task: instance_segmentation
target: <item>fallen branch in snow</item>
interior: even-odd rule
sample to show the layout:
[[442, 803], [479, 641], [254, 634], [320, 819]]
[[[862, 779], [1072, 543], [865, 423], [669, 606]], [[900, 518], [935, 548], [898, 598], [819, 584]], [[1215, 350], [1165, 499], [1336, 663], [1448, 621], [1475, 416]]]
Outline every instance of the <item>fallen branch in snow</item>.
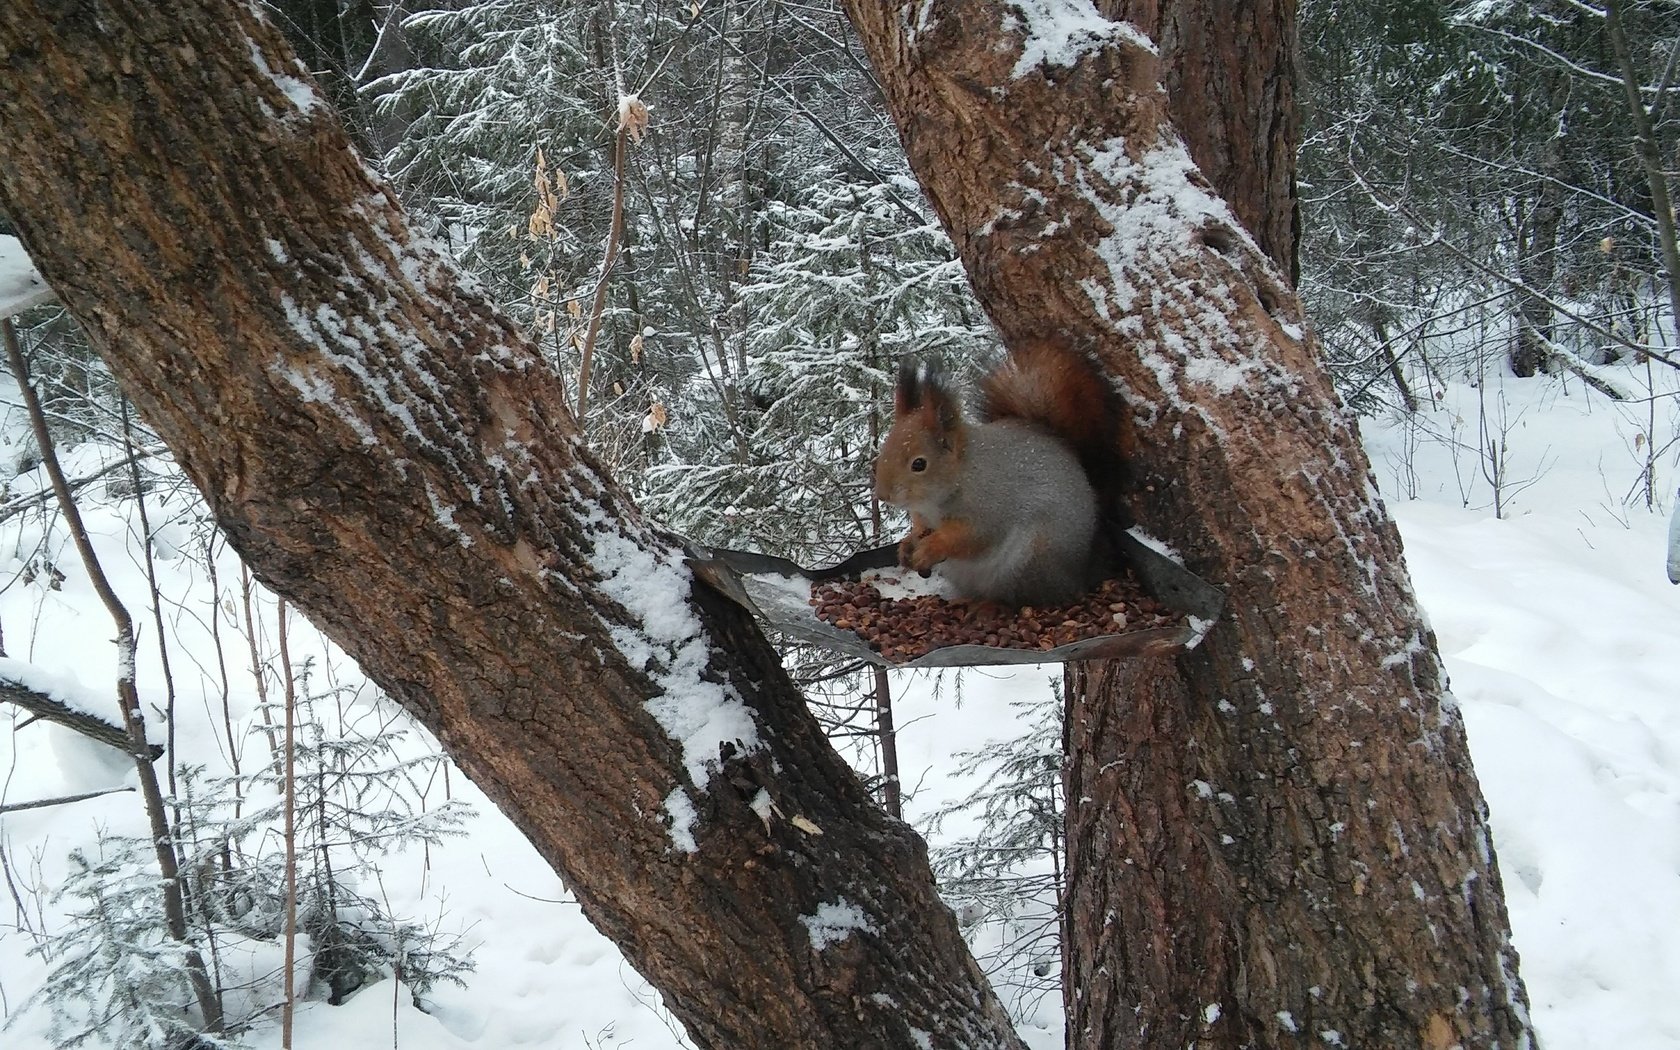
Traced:
[[74, 803], [114, 793], [131, 792], [136, 789], [131, 786], [120, 787], [54, 798], [43, 799], [27, 802], [0, 805], [0, 814]]
[[[76, 710], [60, 701], [11, 679], [0, 678], [0, 702], [11, 702], [30, 712], [35, 718], [61, 725], [89, 738], [108, 745], [128, 754], [132, 754], [128, 738], [123, 728], [85, 712]], [[149, 759], [154, 761], [163, 754], [163, 748], [158, 745], [148, 745]]]
[[1596, 373], [1594, 367], [1557, 348], [1547, 340], [1548, 344], [1552, 345], [1552, 351], [1548, 363], [1555, 368], [1563, 368], [1574, 374], [1590, 387], [1617, 401], [1628, 401], [1632, 400], [1629, 394], [1618, 387], [1609, 379]]

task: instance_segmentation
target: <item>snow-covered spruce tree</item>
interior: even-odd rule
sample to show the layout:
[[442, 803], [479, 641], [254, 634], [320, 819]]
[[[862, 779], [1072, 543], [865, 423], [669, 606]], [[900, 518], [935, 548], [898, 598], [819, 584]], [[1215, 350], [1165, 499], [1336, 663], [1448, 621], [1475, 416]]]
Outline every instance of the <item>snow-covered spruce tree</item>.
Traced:
[[[539, 3], [534, 0], [492, 0], [486, 3], [414, 8], [401, 25], [406, 44], [419, 58], [415, 68], [392, 73], [366, 86], [380, 113], [401, 110], [414, 116], [406, 134], [383, 159], [386, 168], [417, 215], [490, 290], [499, 301], [529, 324], [535, 321], [534, 272], [551, 274], [559, 287], [572, 288], [584, 280], [604, 229], [602, 203], [610, 196], [608, 115], [612, 98], [587, 52], [585, 5]], [[533, 227], [540, 150], [557, 203], [546, 226]], [[556, 170], [567, 177], [557, 189], [552, 182]]]
[[[182, 766], [174, 809], [179, 814], [181, 874], [191, 936], [184, 944], [168, 938], [150, 841], [140, 836], [102, 835], [97, 855], [73, 852], [70, 875], [57, 899], [74, 901], [69, 924], [37, 950], [52, 966], [32, 1001], [52, 1011], [55, 1046], [108, 1045], [119, 1050], [178, 1050], [183, 1046], [237, 1045], [243, 1033], [263, 1022], [279, 996], [278, 957], [284, 928], [285, 870], [277, 832], [281, 815], [276, 771], [265, 763], [254, 777], [210, 777], [201, 766]], [[298, 746], [299, 930], [306, 936], [307, 996], [338, 1004], [369, 980], [395, 974], [418, 1002], [437, 982], [459, 982], [473, 964], [458, 938], [434, 924], [391, 914], [377, 891], [377, 858], [420, 844], [435, 844], [456, 830], [469, 810], [457, 801], [422, 810], [412, 786], [443, 760], [439, 754], [415, 751], [403, 718], [349, 701], [335, 692], [305, 699]], [[189, 946], [203, 952], [225, 1011], [226, 1031], [213, 1036], [203, 1032], [183, 955]], [[356, 726], [370, 718], [376, 728], [364, 734]]]
[[866, 183], [832, 170], [809, 186], [801, 199], [765, 203], [768, 240], [740, 293], [747, 324], [735, 339], [743, 367], [737, 412], [699, 411], [672, 420], [668, 428], [669, 457], [648, 471], [644, 499], [651, 509], [701, 540], [817, 562], [837, 559], [889, 536], [872, 510], [870, 484], [874, 454], [890, 418], [891, 384], [896, 362], [908, 354], [937, 355], [958, 363], [980, 360], [997, 346], [942, 232], [931, 220], [917, 224], [906, 215], [905, 202], [919, 199], [905, 181]]
[[1062, 770], [1064, 732], [1062, 691], [1058, 682], [1049, 694], [1014, 701], [1025, 716], [1023, 733], [957, 756], [956, 776], [979, 778], [970, 796], [940, 808], [927, 822], [930, 834], [952, 824], [971, 822], [974, 829], [934, 849], [931, 858], [945, 898], [953, 906], [979, 961], [1000, 994], [1018, 1017], [1030, 1014], [1044, 996], [1057, 992], [1062, 986], [1062, 901], [1066, 878]]
[[[617, 192], [623, 190], [622, 227], [591, 362], [588, 426], [594, 448], [634, 480], [650, 464], [751, 466], [777, 450], [758, 441], [765, 405], [764, 377], [748, 375], [772, 348], [794, 342], [786, 333], [767, 340], [754, 329], [782, 305], [766, 283], [797, 279], [796, 269], [833, 279], [881, 260], [925, 258], [948, 264], [933, 280], [905, 271], [903, 300], [957, 296], [956, 317], [940, 306], [918, 320], [939, 336], [949, 325], [972, 326], [977, 311], [957, 279], [941, 236], [914, 233], [929, 221], [904, 168], [894, 131], [868, 99], [874, 88], [847, 42], [849, 30], [833, 3], [798, 12], [765, 0], [700, 8], [675, 0], [654, 0], [634, 7], [503, 1], [417, 11], [403, 21], [405, 43], [425, 60], [370, 85], [383, 107], [407, 112], [411, 133], [385, 160], [412, 205], [550, 350], [567, 382], [575, 384]], [[623, 93], [639, 93], [652, 112], [645, 134], [627, 150], [621, 174], [614, 166], [615, 113]], [[835, 317], [816, 331], [851, 325], [859, 348], [876, 354], [898, 350], [866, 335], [876, 323], [854, 300], [827, 304]], [[825, 228], [841, 239], [860, 232], [883, 242], [866, 248], [836, 240], [815, 251], [805, 241]], [[670, 524], [699, 534], [742, 535], [677, 515]], [[869, 230], [846, 229], [848, 201]], [[881, 225], [883, 203], [901, 213], [895, 223]], [[696, 510], [725, 517], [728, 501]], [[650, 487], [656, 495], [670, 490], [668, 479]], [[875, 294], [896, 295], [884, 282]]]
[[[531, 0], [494, 0], [470, 5], [415, 5], [400, 24], [404, 42], [416, 59], [409, 67], [378, 78], [365, 88], [381, 121], [400, 118], [405, 130], [383, 163], [418, 217], [542, 345], [576, 398], [581, 348], [611, 228], [618, 177], [614, 162], [615, 118], [623, 79], [646, 74], [650, 44], [674, 41], [681, 26], [658, 12], [610, 23], [600, 5], [576, 2], [540, 3]], [[621, 255], [612, 275], [601, 334], [594, 349], [590, 389], [596, 392], [626, 383], [623, 365], [634, 325], [621, 299], [635, 302], [633, 256]], [[642, 390], [624, 406], [596, 395], [592, 435], [600, 446], [623, 447], [626, 434], [639, 436], [641, 419], [659, 394]]]
[[180, 1050], [184, 1047], [232, 1046], [237, 1023], [218, 1034], [207, 1034], [189, 975], [187, 953], [197, 947], [196, 940], [176, 941], [168, 935], [153, 844], [143, 837], [102, 835], [94, 855], [77, 849], [70, 854], [69, 875], [54, 896], [54, 902], [75, 901], [66, 927], [31, 951], [52, 964], [47, 977], [30, 1001], [30, 1006], [45, 1006], [51, 1013], [50, 1037], [59, 1048], [95, 1046], [112, 1050]]
[[[412, 747], [407, 719], [380, 701], [371, 712], [344, 687], [309, 695], [307, 669], [302, 673], [294, 759], [298, 864], [298, 929], [309, 936], [311, 992], [336, 1005], [368, 981], [388, 972], [404, 981], [417, 1003], [439, 981], [459, 982], [473, 964], [455, 936], [389, 913], [374, 890], [379, 858], [410, 847], [435, 846], [459, 831], [471, 808], [454, 799], [429, 808], [422, 807], [414, 784], [428, 777], [445, 758], [439, 753]], [[280, 774], [265, 764], [252, 778], [246, 794], [254, 798], [266, 795], [275, 801], [252, 812], [250, 820], [271, 828], [280, 822]], [[273, 876], [272, 889], [283, 895], [282, 873], [274, 870], [281, 854], [269, 851], [260, 860]], [[371, 733], [358, 728], [364, 720], [374, 723]]]
[[[688, 340], [729, 305], [712, 287], [732, 272], [742, 239], [724, 208], [741, 183], [720, 170], [726, 129], [741, 134], [758, 111], [737, 97], [744, 76], [730, 49], [770, 38], [760, 2], [744, 17], [661, 0], [612, 10], [595, 3], [494, 0], [466, 7], [443, 5], [414, 11], [403, 22], [405, 42], [425, 60], [370, 84], [382, 112], [403, 112], [409, 131], [384, 160], [410, 205], [546, 348], [576, 397], [579, 366], [616, 210], [622, 218], [589, 375], [591, 442], [616, 464], [635, 470], [644, 451], [643, 421], [695, 372], [708, 348]], [[653, 126], [616, 161], [619, 102], [642, 90], [650, 91]]]

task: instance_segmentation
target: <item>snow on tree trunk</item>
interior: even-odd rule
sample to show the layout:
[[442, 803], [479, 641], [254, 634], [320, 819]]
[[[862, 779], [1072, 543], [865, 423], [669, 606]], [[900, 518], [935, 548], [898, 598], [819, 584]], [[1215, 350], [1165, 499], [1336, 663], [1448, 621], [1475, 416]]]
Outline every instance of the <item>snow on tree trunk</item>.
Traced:
[[1297, 33], [1294, 0], [1231, 0], [1213, 4], [1200, 0], [1097, 0], [1098, 12], [1112, 20], [1129, 22], [1158, 45], [1169, 113], [1198, 168], [1218, 190], [1238, 220], [1293, 284], [1298, 278], [1298, 213], [1294, 175], [1301, 134], [1296, 98]]
[[936, 894], [920, 839], [882, 814], [825, 740], [763, 637], [741, 610], [692, 580], [680, 548], [647, 524], [582, 447], [556, 378], [529, 340], [479, 295], [439, 250], [414, 236], [388, 189], [355, 156], [329, 107], [255, 6], [202, 0], [158, 9], [126, 0], [65, 6], [21, 0], [0, 6], [0, 200], [36, 262], [197, 485], [233, 543], [267, 585], [305, 612], [426, 725], [567, 880], [586, 913], [654, 984], [700, 1047], [1017, 1048], [1018, 1041]]
[[[959, 249], [981, 299], [1010, 345], [1052, 333], [1098, 353], [1128, 403], [1122, 442], [1137, 480], [1130, 502], [1138, 521], [1230, 596], [1225, 617], [1197, 650], [1174, 662], [1095, 665], [1068, 712], [1070, 1046], [1083, 1047], [1525, 1046], [1533, 1042], [1480, 793], [1433, 639], [1414, 601], [1396, 531], [1379, 501], [1366, 457], [1314, 353], [1295, 294], [1192, 164], [1170, 121], [1157, 49], [1135, 26], [1105, 20], [1087, 0], [847, 0], [918, 175]], [[1177, 17], [1210, 21], [1224, 4], [1180, 2]], [[1218, 61], [1240, 61], [1235, 28], [1217, 37]], [[1256, 120], [1247, 134], [1271, 136], [1275, 121]]]

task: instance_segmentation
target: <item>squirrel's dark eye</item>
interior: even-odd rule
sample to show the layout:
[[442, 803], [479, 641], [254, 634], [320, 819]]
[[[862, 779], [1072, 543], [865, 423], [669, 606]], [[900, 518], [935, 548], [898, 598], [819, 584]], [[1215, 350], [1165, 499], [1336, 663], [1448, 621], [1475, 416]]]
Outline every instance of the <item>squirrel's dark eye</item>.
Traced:
[[911, 462], [910, 467], [913, 472], [922, 472], [926, 470], [927, 466], [927, 460], [923, 457], [916, 457]]

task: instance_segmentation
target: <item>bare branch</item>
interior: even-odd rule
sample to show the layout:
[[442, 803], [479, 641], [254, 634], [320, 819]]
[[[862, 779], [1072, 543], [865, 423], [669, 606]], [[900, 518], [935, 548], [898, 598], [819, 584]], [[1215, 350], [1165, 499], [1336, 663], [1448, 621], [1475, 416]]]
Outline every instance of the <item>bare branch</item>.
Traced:
[[[126, 455], [102, 466], [88, 474], [74, 479], [67, 479], [67, 487], [73, 493], [108, 476], [126, 468], [142, 459], [150, 458], [163, 454], [164, 450], [160, 445], [156, 447], [138, 449], [131, 455]], [[0, 504], [0, 523], [14, 516], [54, 500], [56, 496], [51, 487], [35, 493], [17, 498]]]
[[125, 786], [97, 791], [20, 803], [0, 804], [0, 814], [71, 804], [115, 793], [133, 792], [135, 788], [131, 786]]
[[1536, 51], [1558, 66], [1585, 78], [1619, 86], [1621, 82], [1617, 77], [1582, 65], [1565, 55], [1536, 41], [1515, 33], [1468, 21], [1458, 21], [1457, 25], [1477, 30]]

